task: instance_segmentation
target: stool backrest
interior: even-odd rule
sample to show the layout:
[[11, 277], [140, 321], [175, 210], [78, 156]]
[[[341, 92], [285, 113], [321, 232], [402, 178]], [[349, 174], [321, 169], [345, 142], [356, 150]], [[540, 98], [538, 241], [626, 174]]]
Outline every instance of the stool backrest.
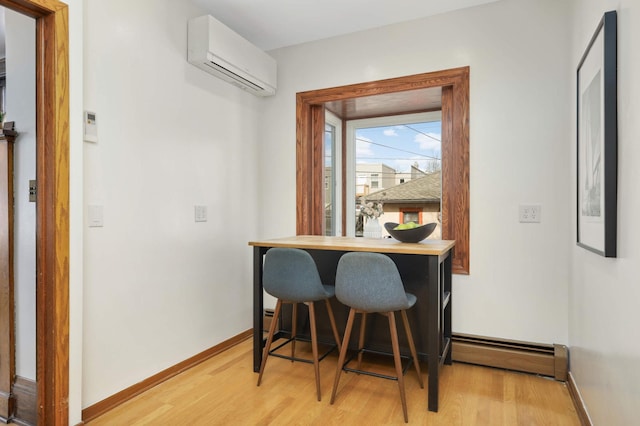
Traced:
[[301, 249], [289, 248], [270, 248], [265, 255], [263, 270], [263, 286], [266, 292], [275, 297], [286, 301], [297, 302], [313, 301], [327, 298], [328, 294], [324, 289], [315, 262], [309, 253]]
[[340, 258], [337, 269], [335, 282], [337, 299], [344, 304], [353, 308], [367, 312], [387, 312], [408, 309], [411, 305], [407, 297], [399, 272], [393, 260], [384, 254], [363, 252], [351, 252], [345, 254]]

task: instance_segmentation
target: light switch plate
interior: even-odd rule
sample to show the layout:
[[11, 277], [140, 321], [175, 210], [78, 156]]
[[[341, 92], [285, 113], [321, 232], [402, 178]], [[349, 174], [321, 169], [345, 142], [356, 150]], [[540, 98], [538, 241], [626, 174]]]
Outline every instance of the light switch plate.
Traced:
[[103, 212], [103, 206], [99, 205], [88, 205], [88, 227], [104, 227]]
[[195, 222], [206, 222], [207, 220], [207, 206], [200, 205], [196, 205], [194, 209], [195, 213]]

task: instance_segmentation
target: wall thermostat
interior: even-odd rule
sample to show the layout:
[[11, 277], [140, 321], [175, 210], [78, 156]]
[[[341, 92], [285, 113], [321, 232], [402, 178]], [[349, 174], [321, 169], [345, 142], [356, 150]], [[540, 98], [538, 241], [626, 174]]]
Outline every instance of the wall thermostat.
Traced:
[[88, 142], [98, 142], [96, 113], [88, 111], [84, 111], [84, 140]]

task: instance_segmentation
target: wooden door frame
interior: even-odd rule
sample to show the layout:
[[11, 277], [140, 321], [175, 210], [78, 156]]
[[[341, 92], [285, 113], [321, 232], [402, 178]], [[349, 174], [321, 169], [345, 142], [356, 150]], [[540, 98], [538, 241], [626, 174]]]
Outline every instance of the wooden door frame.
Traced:
[[15, 135], [7, 136], [3, 134], [0, 138], [0, 421], [5, 422], [11, 419], [15, 410], [15, 398], [12, 392], [15, 379], [15, 328], [13, 250], [14, 239], [13, 188], [13, 181], [14, 169], [13, 164]]
[[69, 367], [69, 54], [68, 5], [56, 0], [0, 0], [0, 5], [34, 18], [36, 23], [36, 177], [38, 184], [36, 215], [36, 312], [37, 413], [38, 424], [57, 425], [68, 425]]

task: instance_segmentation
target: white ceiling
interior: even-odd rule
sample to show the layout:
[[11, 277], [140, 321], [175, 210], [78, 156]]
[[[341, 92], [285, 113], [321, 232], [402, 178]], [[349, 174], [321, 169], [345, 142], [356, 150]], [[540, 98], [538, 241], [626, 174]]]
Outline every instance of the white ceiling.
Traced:
[[[191, 0], [205, 9], [213, 16], [256, 45], [264, 50], [268, 50], [331, 37], [425, 17], [437, 14], [493, 2], [499, 0]], [[4, 57], [4, 18], [0, 16], [0, 57]], [[0, 8], [0, 13], [4, 14], [4, 8]]]
[[493, 2], [498, 0], [191, 0], [195, 3], [203, 7], [213, 16], [256, 45], [264, 50], [268, 50], [331, 37], [425, 17], [437, 14]]

